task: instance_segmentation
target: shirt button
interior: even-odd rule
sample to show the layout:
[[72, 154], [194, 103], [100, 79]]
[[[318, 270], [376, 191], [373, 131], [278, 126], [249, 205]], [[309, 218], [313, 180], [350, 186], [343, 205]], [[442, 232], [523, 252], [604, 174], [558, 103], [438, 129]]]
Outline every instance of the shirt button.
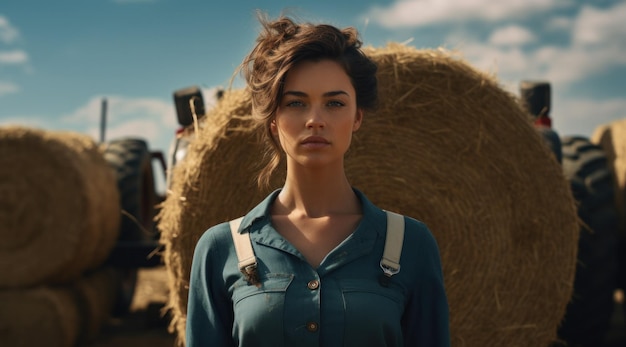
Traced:
[[307, 285], [308, 289], [313, 290], [315, 290], [319, 288], [319, 281], [317, 280], [311, 280], [313, 281], [309, 281]]
[[317, 331], [319, 327], [317, 323], [315, 322], [308, 322], [306, 325], [306, 329], [310, 332], [315, 332]]

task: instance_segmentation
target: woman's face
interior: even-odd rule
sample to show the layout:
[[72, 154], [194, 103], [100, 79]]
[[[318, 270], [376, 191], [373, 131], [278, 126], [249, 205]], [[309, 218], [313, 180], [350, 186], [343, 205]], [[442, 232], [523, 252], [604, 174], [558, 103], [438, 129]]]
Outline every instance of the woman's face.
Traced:
[[316, 167], [338, 163], [342, 164], [344, 155], [350, 146], [352, 135], [360, 126], [362, 119], [362, 111], [357, 108], [356, 99], [356, 94], [349, 77], [341, 66], [336, 62], [329, 60], [299, 62], [285, 76], [283, 92], [275, 118], [270, 127], [273, 135], [278, 141], [285, 152], [289, 162], [308, 167]]

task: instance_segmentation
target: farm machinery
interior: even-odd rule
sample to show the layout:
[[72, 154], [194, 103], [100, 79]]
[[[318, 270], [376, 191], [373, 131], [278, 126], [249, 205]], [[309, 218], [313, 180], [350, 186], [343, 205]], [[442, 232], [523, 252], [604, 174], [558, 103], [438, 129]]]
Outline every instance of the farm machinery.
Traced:
[[218, 89], [211, 92], [196, 86], [176, 90], [173, 95], [179, 127], [171, 143], [167, 159], [162, 152], [150, 151], [146, 141], [139, 138], [123, 138], [105, 142], [106, 112], [106, 100], [103, 101], [101, 121], [100, 141], [106, 144], [105, 158], [116, 172], [122, 212], [119, 238], [108, 259], [106, 264], [118, 270], [121, 276], [121, 284], [118, 290], [118, 298], [114, 310], [114, 315], [123, 315], [128, 312], [136, 287], [138, 269], [159, 266], [163, 264], [160, 254], [162, 247], [159, 243], [159, 235], [155, 220], [160, 204], [165, 197], [156, 193], [155, 176], [155, 168], [162, 170], [165, 181], [166, 188], [171, 186], [172, 170], [184, 157], [188, 146], [194, 135], [194, 127], [206, 112], [206, 107], [211, 107], [221, 96], [224, 90]]
[[564, 176], [569, 182], [574, 197], [578, 205], [578, 215], [581, 222], [577, 265], [574, 283], [574, 294], [569, 304], [558, 333], [565, 346], [602, 346], [610, 327], [615, 305], [614, 300], [614, 293], [618, 286], [618, 258], [617, 239], [619, 224], [614, 198], [615, 194], [612, 174], [605, 151], [585, 136], [559, 136], [553, 128], [550, 115], [551, 105], [551, 84], [545, 81], [521, 81], [520, 86], [521, 101], [533, 118], [535, 126], [554, 154], [557, 161], [562, 164]]
[[116, 317], [127, 313], [131, 305], [137, 283], [137, 276], [139, 268], [148, 268], [163, 265], [159, 253], [158, 233], [155, 220], [160, 204], [165, 198], [157, 192], [155, 181], [155, 167], [160, 168], [164, 179], [167, 172], [167, 165], [163, 152], [150, 150], [148, 144], [143, 138], [127, 137], [105, 141], [106, 123], [106, 98], [102, 103], [100, 141], [104, 146], [104, 158], [116, 173], [117, 183], [120, 199], [121, 215], [119, 237], [105, 264], [114, 268], [119, 272], [120, 278], [118, 289], [117, 298], [113, 312]]

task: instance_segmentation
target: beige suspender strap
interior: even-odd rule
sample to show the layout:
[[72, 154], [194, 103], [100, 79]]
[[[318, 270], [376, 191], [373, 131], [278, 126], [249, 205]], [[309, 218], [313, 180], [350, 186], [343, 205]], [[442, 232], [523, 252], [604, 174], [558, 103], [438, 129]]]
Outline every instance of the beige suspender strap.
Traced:
[[400, 259], [404, 237], [404, 216], [393, 212], [385, 211], [387, 215], [387, 231], [384, 249], [382, 258], [380, 262], [381, 267], [386, 276], [390, 277], [396, 274], [400, 271]]
[[238, 229], [242, 221], [243, 217], [237, 218], [239, 219], [231, 220], [229, 223], [238, 260], [238, 265], [241, 272], [245, 274], [250, 274], [256, 267], [257, 263], [250, 238], [249, 233], [239, 233]]
[[[396, 274], [400, 271], [400, 259], [404, 237], [404, 216], [393, 212], [385, 211], [387, 215], [387, 230], [383, 256], [380, 262], [380, 266], [386, 276], [390, 277]], [[230, 227], [238, 261], [238, 265], [241, 272], [250, 275], [256, 268], [257, 262], [252, 248], [252, 244], [248, 233], [239, 233], [238, 229], [243, 218], [241, 217], [229, 222]]]

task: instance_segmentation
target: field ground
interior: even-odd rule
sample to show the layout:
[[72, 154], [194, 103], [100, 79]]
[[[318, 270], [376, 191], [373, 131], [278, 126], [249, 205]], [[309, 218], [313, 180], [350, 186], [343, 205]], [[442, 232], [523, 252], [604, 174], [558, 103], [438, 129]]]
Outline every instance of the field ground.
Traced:
[[[139, 281], [133, 301], [130, 314], [121, 319], [113, 319], [103, 328], [102, 332], [97, 340], [79, 347], [174, 347], [176, 336], [167, 332], [168, 319], [161, 312], [168, 295], [167, 276], [164, 266], [156, 268], [144, 269], [139, 270]], [[624, 320], [623, 299], [623, 293], [617, 296], [616, 310], [612, 321], [613, 327], [607, 337], [607, 347], [626, 347], [626, 325]]]
[[162, 310], [168, 296], [167, 275], [164, 267], [139, 269], [137, 286], [130, 313], [121, 319], [113, 318], [107, 325], [102, 328], [102, 332], [97, 340], [79, 347], [175, 347], [175, 335], [168, 333], [167, 328], [169, 321], [163, 314]]

